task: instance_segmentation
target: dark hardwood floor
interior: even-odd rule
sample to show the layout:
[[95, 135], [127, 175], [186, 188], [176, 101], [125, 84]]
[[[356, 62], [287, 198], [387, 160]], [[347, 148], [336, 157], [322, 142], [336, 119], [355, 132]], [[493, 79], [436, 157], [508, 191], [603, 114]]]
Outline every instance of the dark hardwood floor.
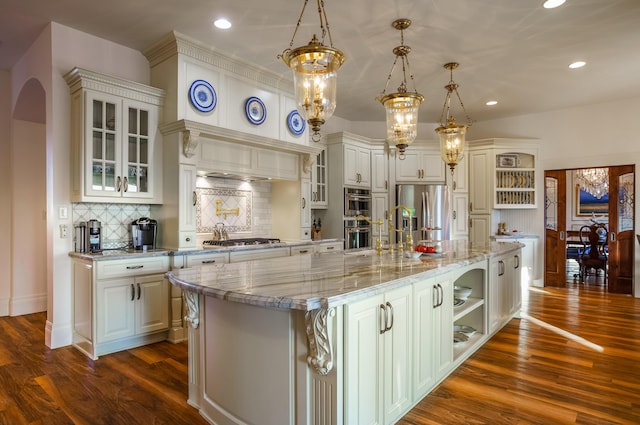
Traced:
[[[419, 424], [640, 424], [640, 300], [621, 295], [608, 294], [600, 284], [579, 284], [568, 279], [567, 288], [537, 288], [525, 293], [521, 320], [516, 318], [471, 357], [400, 421], [402, 425]], [[24, 316], [0, 318], [0, 424], [89, 424], [129, 425], [134, 424], [207, 424], [187, 402], [187, 344], [161, 343], [104, 356], [93, 362], [70, 346], [49, 351], [44, 344], [45, 313]]]

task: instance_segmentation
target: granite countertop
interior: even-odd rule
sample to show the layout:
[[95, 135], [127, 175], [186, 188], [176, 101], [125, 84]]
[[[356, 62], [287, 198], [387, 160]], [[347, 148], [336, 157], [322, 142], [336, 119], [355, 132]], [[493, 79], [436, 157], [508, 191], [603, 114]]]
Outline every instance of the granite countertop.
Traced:
[[466, 241], [444, 241], [442, 256], [423, 256], [416, 260], [386, 253], [380, 257], [374, 252], [338, 252], [276, 258], [227, 264], [206, 265], [172, 271], [165, 274], [173, 284], [185, 290], [222, 299], [266, 307], [305, 310], [337, 306], [447, 272], [491, 257], [521, 249], [522, 244], [494, 242], [487, 246], [472, 249]]
[[343, 242], [343, 239], [323, 239], [319, 240], [297, 241], [282, 241], [278, 243], [254, 245], [230, 246], [214, 246], [185, 249], [158, 249], [145, 251], [129, 249], [106, 249], [99, 253], [79, 252], [69, 252], [70, 257], [93, 261], [112, 260], [134, 258], [140, 258], [156, 256], [167, 256], [204, 254], [212, 252], [221, 252], [244, 251], [262, 249], [269, 249], [285, 247], [307, 246], [310, 245], [335, 242]]

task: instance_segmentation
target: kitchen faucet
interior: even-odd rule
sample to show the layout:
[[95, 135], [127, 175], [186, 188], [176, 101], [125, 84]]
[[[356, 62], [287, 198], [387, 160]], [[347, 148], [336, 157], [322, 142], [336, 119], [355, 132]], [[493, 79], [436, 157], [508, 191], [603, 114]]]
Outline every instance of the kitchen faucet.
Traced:
[[411, 210], [407, 206], [403, 205], [395, 205], [389, 212], [388, 219], [389, 233], [397, 232], [401, 233], [400, 239], [398, 242], [398, 252], [402, 254], [403, 248], [402, 239], [402, 235], [403, 229], [397, 229], [393, 226], [392, 221], [392, 217], [394, 212], [400, 209], [404, 210], [408, 215], [408, 233], [406, 237], [406, 248], [408, 252], [413, 252], [412, 227], [412, 221]]

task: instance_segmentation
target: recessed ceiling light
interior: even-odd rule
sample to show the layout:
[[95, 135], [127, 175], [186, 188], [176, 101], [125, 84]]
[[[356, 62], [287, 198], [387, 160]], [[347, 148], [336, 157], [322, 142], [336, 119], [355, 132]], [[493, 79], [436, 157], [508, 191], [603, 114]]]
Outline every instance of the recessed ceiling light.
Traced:
[[487, 101], [486, 104], [488, 106], [493, 106], [497, 104], [498, 102], [495, 100], [489, 100], [491, 101]]
[[569, 68], [574, 69], [580, 68], [586, 65], [586, 62], [582, 61], [578, 61], [571, 63], [569, 66]]
[[219, 18], [214, 21], [214, 26], [220, 29], [227, 29], [231, 28], [232, 25], [230, 21], [225, 18]]
[[566, 0], [547, 0], [543, 3], [543, 7], [549, 9], [558, 7], [565, 3]]

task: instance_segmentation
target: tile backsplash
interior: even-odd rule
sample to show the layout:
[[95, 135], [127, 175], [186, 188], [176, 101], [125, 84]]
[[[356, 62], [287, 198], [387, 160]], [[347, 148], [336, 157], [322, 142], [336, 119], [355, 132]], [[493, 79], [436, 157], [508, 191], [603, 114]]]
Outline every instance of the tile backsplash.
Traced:
[[124, 204], [86, 203], [77, 203], [72, 205], [72, 218], [74, 226], [78, 225], [80, 222], [95, 219], [101, 222], [102, 236], [102, 244], [104, 249], [117, 248], [127, 247], [131, 242], [130, 228], [131, 222], [141, 217], [150, 217], [150, 205]]
[[[198, 196], [196, 211], [197, 230], [199, 239], [210, 239], [213, 226], [220, 222], [224, 224], [231, 238], [258, 237], [278, 237], [271, 234], [271, 182], [245, 182], [237, 180], [199, 177], [197, 181], [196, 192]], [[74, 203], [72, 207], [72, 219], [74, 227], [83, 221], [95, 219], [101, 222], [103, 249], [117, 249], [127, 247], [131, 244], [130, 223], [141, 217], [153, 218], [150, 205], [137, 204], [97, 203]], [[216, 201], [221, 201], [219, 205], [221, 214], [216, 216]], [[163, 226], [160, 219], [159, 226]]]

